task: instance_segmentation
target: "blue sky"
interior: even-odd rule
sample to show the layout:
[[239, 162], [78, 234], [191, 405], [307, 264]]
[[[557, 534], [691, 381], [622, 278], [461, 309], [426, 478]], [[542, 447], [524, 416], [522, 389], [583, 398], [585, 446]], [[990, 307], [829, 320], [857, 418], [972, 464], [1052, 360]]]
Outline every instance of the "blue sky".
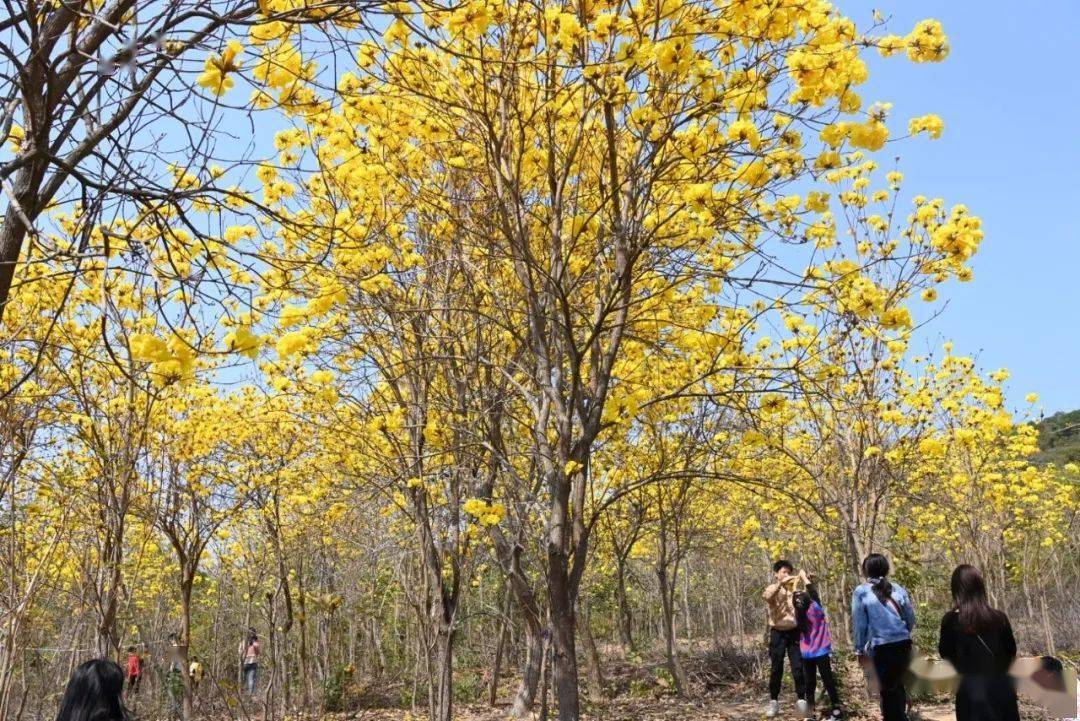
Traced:
[[[965, 204], [984, 220], [985, 239], [974, 261], [975, 277], [971, 283], [950, 283], [936, 305], [943, 312], [922, 329], [913, 351], [955, 340], [956, 352], [975, 356], [983, 369], [1009, 368], [1013, 376], [1008, 385], [1010, 406], [1027, 410], [1024, 395], [1036, 391], [1046, 413], [1080, 408], [1080, 226], [1068, 208], [1080, 205], [1080, 122], [1080, 82], [1073, 48], [1080, 25], [1080, 0], [836, 0], [836, 4], [863, 28], [870, 26], [874, 7], [886, 15], [888, 32], [905, 36], [920, 18], [939, 18], [951, 40], [952, 51], [945, 63], [913, 64], [901, 55], [883, 60], [874, 50], [864, 53], [871, 66], [871, 78], [861, 90], [865, 107], [876, 101], [893, 102], [891, 125], [895, 135], [905, 131], [907, 118], [937, 112], [947, 123], [941, 140], [911, 139], [889, 146], [878, 155], [882, 164], [891, 163], [890, 151], [899, 155], [907, 191]], [[262, 133], [269, 140], [277, 126]]]
[[945, 132], [940, 140], [912, 139], [896, 145], [906, 190], [965, 204], [984, 221], [986, 237], [974, 263], [975, 279], [967, 284], [954, 283], [941, 290], [948, 307], [923, 330], [923, 338], [936, 344], [950, 338], [956, 341], [956, 351], [976, 356], [982, 368], [1010, 368], [1010, 405], [1022, 407], [1024, 394], [1037, 391], [1046, 413], [1080, 408], [1080, 227], [1075, 210], [1080, 206], [1079, 74], [1076, 68], [1075, 37], [1080, 28], [1080, 0], [838, 0], [839, 7], [865, 28], [875, 7], [889, 19], [887, 31], [904, 36], [920, 18], [934, 17], [943, 22], [953, 52], [944, 63], [917, 65], [899, 57], [885, 60], [870, 54], [871, 78], [861, 91], [866, 105], [878, 100], [894, 103], [891, 124], [895, 133], [903, 130], [909, 117], [933, 112], [945, 119]]

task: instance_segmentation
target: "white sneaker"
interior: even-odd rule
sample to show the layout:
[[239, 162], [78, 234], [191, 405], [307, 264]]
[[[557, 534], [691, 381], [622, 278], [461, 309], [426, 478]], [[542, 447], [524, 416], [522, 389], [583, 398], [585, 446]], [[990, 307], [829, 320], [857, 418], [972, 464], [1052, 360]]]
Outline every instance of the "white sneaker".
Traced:
[[796, 703], [796, 709], [798, 713], [804, 717], [806, 717], [810, 710], [810, 705], [808, 701], [804, 699], [798, 699]]
[[779, 714], [779, 705], [778, 700], [771, 700], [769, 704], [768, 708], [766, 712], [766, 717], [771, 718], [777, 717]]

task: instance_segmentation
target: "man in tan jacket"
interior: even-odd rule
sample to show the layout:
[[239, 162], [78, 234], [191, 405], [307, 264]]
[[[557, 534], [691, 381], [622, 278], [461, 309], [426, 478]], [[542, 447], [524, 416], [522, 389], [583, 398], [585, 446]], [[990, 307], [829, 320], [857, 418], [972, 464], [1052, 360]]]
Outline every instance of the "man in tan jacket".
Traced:
[[770, 700], [766, 715], [773, 718], [779, 715], [779, 697], [783, 677], [784, 657], [788, 658], [798, 700], [796, 706], [797, 711], [805, 716], [809, 709], [809, 704], [806, 699], [801, 656], [794, 604], [794, 596], [799, 582], [806, 584], [812, 580], [802, 571], [796, 574], [791, 563], [786, 560], [778, 560], [772, 565], [776, 581], [765, 588], [763, 595], [768, 610], [769, 640], [769, 652], [771, 667], [769, 684]]

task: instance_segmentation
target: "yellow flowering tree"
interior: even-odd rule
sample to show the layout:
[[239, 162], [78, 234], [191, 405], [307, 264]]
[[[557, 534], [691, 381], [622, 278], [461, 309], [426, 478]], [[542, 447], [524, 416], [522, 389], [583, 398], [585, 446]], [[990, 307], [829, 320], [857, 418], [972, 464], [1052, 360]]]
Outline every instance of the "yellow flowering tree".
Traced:
[[[337, 316], [348, 307], [395, 304], [402, 328], [438, 316], [439, 307], [417, 302], [437, 272], [460, 272], [477, 294], [456, 307], [462, 330], [493, 318], [501, 330], [494, 357], [481, 360], [512, 380], [528, 412], [527, 431], [545, 498], [547, 603], [552, 619], [556, 693], [562, 718], [578, 718], [574, 609], [590, 546], [586, 504], [591, 454], [606, 423], [651, 399], [650, 391], [616, 390], [629, 370], [620, 365], [634, 337], [659, 335], [663, 344], [644, 359], [671, 358], [693, 344], [696, 365], [682, 388], [653, 389], [669, 393], [729, 390], [733, 371], [751, 360], [741, 346], [758, 320], [789, 304], [833, 308], [819, 298], [832, 297], [851, 320], [895, 329], [911, 326], [910, 316], [895, 299], [896, 289], [876, 284], [864, 270], [882, 262], [843, 245], [824, 189], [802, 197], [784, 190], [821, 172], [852, 183], [846, 208], [882, 201], [865, 192], [867, 159], [851, 150], [878, 151], [890, 136], [883, 105], [864, 110], [856, 89], [868, 76], [861, 54], [868, 45], [888, 54], [904, 49], [914, 61], [941, 60], [949, 48], [938, 24], [924, 22], [907, 39], [867, 37], [827, 2], [624, 5], [618, 3], [534, 7], [473, 1], [451, 9], [424, 3], [400, 3], [380, 45], [361, 46], [355, 67], [341, 76], [332, 97], [316, 90], [303, 61], [288, 54], [289, 82], [278, 82], [301, 129], [280, 138], [283, 157], [317, 161], [320, 173], [303, 181], [304, 206], [287, 202], [292, 218], [307, 221], [310, 231], [285, 234], [281, 254], [292, 259], [288, 280], [267, 289], [268, 303], [284, 301], [295, 278], [303, 278], [309, 302], [282, 316], [297, 327], [279, 340], [279, 351], [312, 351], [336, 322], [377, 344], [383, 327], [360, 316]], [[961, 212], [948, 232], [897, 239], [884, 256], [913, 258], [925, 275], [962, 275], [979, 233]], [[814, 276], [791, 272], [779, 249], [808, 243], [822, 256]], [[667, 332], [656, 324], [696, 305], [683, 327]], [[414, 437], [427, 421], [410, 414], [405, 421]], [[276, 195], [277, 172], [264, 175], [267, 196]], [[747, 294], [763, 298], [760, 308], [746, 302]]]

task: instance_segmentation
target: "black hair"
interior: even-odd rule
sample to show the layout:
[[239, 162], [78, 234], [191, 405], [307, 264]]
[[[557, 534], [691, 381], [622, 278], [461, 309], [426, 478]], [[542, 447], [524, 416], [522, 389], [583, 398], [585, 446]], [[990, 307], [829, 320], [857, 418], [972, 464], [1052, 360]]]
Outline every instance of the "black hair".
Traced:
[[864, 576], [870, 581], [873, 591], [881, 603], [885, 603], [891, 598], [892, 586], [887, 577], [890, 570], [889, 562], [883, 555], [876, 553], [871, 553], [863, 560], [862, 567]]
[[796, 625], [799, 630], [804, 632], [809, 630], [808, 611], [813, 602], [821, 604], [820, 596], [816, 588], [816, 584], [811, 583], [806, 585], [805, 590], [796, 592], [793, 596], [793, 603], [796, 615]]
[[1056, 673], [1062, 673], [1064, 669], [1062, 662], [1058, 658], [1050, 656], [1043, 656], [1039, 658], [1040, 665], [1040, 669]]
[[1064, 675], [1064, 667], [1062, 663], [1059, 659], [1048, 656], [1044, 656], [1039, 659], [1039, 668], [1032, 672], [1031, 679], [1040, 686], [1050, 691], [1062, 692], [1067, 690]]
[[966, 633], [978, 634], [998, 628], [1004, 623], [1003, 614], [989, 606], [984, 579], [974, 566], [967, 564], [959, 564], [951, 576], [951, 591], [961, 626]]
[[796, 626], [799, 631], [804, 632], [809, 631], [808, 611], [813, 600], [806, 591], [797, 591], [793, 597], [793, 602], [796, 618]]
[[135, 652], [135, 646], [128, 646], [127, 649], [128, 652], [131, 653]]
[[123, 704], [122, 697], [124, 678], [123, 671], [117, 663], [104, 659], [93, 659], [83, 663], [75, 669], [68, 683], [62, 698], [56, 721], [128, 721], [129, 715]]
[[789, 572], [793, 572], [794, 568], [792, 564], [788, 560], [782, 559], [776, 561], [773, 565], [773, 572], [775, 573], [779, 572], [781, 568], [787, 568]]

